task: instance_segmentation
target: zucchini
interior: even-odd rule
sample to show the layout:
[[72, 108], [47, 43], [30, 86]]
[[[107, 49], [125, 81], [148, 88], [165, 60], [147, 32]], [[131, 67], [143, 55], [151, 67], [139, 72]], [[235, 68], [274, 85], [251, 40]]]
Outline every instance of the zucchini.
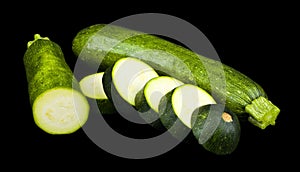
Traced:
[[158, 77], [158, 75], [155, 70], [145, 63], [137, 59], [128, 57], [129, 58], [124, 58], [120, 59], [112, 66], [111, 70], [107, 70], [104, 75], [103, 79], [105, 84], [104, 89], [106, 95], [112, 99], [111, 92], [106, 88], [113, 86], [114, 86], [117, 92], [124, 100], [130, 104], [130, 105], [135, 106], [135, 98], [136, 94], [140, 91], [149, 80], [153, 78]]
[[192, 125], [193, 123], [192, 132], [193, 134], [198, 141], [198, 143], [202, 145], [208, 151], [218, 155], [223, 155], [230, 154], [236, 149], [240, 139], [240, 124], [237, 116], [225, 108], [224, 111], [224, 105], [218, 104], [212, 104], [206, 105], [195, 109], [192, 115]]
[[83, 94], [88, 97], [94, 99], [107, 99], [107, 97], [104, 91], [102, 81], [103, 76], [104, 72], [99, 72], [97, 73], [85, 76], [84, 78], [80, 80], [79, 84]]
[[89, 112], [89, 105], [85, 96], [83, 96], [80, 90], [79, 85], [65, 60], [60, 46], [47, 38], [43, 38], [38, 34], [34, 34], [34, 40], [27, 43], [28, 47], [24, 55], [23, 60], [26, 72], [26, 76], [28, 84], [28, 89], [30, 102], [35, 123], [40, 128], [46, 132], [52, 134], [67, 134], [75, 132], [77, 130], [87, 121]]
[[[153, 78], [159, 77], [158, 76], [157, 72], [147, 64], [135, 58], [128, 57], [120, 59], [114, 63], [111, 67], [107, 68], [104, 74], [102, 79], [104, 91], [108, 98], [114, 105], [117, 111], [122, 115], [129, 115], [128, 117], [132, 119], [137, 119], [132, 122], [141, 123], [145, 123], [145, 120], [141, 120], [139, 115], [134, 108], [135, 104], [135, 98], [138, 92], [143, 89], [146, 83]], [[138, 118], [134, 117], [138, 116]]]
[[118, 113], [117, 112], [113, 104], [108, 99], [104, 91], [102, 80], [104, 73], [105, 72], [98, 72], [96, 73], [87, 75], [80, 80], [79, 84], [83, 94], [88, 98], [96, 100], [98, 108], [99, 108], [101, 114], [105, 114], [105, 115]]
[[158, 111], [159, 103], [162, 97], [169, 92], [175, 88], [179, 86], [185, 84], [180, 81], [174, 78], [167, 76], [160, 76], [152, 79], [147, 82], [145, 86], [142, 90], [138, 92], [135, 98], [135, 107], [140, 114], [142, 115], [143, 119], [145, 119], [147, 123], [151, 124], [154, 127], [160, 129], [162, 125], [159, 119]]
[[192, 115], [195, 109], [202, 106], [209, 104], [216, 104], [216, 102], [211, 95], [210, 95], [204, 90], [197, 86], [189, 84], [184, 84], [177, 87], [162, 97], [159, 104], [158, 112], [162, 123], [169, 131], [172, 135], [179, 139], [183, 139], [189, 132], [192, 128]]
[[[274, 125], [280, 109], [270, 101], [261, 86], [245, 75], [234, 69], [218, 61], [197, 54], [188, 49], [165, 40], [156, 36], [136, 31], [113, 25], [95, 24], [79, 31], [73, 40], [72, 47], [74, 54], [80, 59], [85, 62], [100, 68], [105, 69], [115, 63], [118, 59], [129, 56], [135, 58], [140, 59], [154, 68], [157, 72], [169, 75], [185, 83], [195, 84], [213, 95], [216, 100], [220, 103], [225, 103], [228, 109], [240, 117], [246, 114], [250, 122], [254, 125], [262, 129], [270, 125]], [[224, 73], [226, 84], [221, 76]]]

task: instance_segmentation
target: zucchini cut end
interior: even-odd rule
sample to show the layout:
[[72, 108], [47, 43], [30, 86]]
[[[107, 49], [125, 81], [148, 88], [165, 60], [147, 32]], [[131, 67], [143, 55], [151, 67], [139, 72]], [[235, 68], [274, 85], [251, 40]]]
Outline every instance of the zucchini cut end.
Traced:
[[69, 88], [55, 88], [45, 92], [38, 96], [34, 102], [33, 107], [33, 115], [36, 125], [46, 132], [52, 134], [69, 134], [74, 132], [80, 128], [87, 120], [89, 112], [89, 105], [85, 97], [79, 92]]
[[258, 97], [257, 99], [253, 100], [251, 104], [250, 104], [245, 107], [245, 111], [250, 114], [249, 119], [248, 117], [249, 122], [262, 129], [264, 129], [268, 126], [271, 125], [275, 125], [275, 123], [276, 119], [280, 112], [280, 109], [267, 99], [268, 98], [262, 97]]

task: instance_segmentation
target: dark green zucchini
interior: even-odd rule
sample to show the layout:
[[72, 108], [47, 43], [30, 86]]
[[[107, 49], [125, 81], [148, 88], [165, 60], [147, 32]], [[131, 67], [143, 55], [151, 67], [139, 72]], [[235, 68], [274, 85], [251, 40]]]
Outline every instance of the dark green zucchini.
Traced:
[[71, 70], [65, 61], [62, 51], [59, 45], [47, 38], [41, 38], [40, 35], [36, 34], [33, 41], [28, 42], [28, 47], [23, 58], [28, 84], [29, 99], [32, 106], [32, 110], [35, 123], [44, 131], [51, 134], [68, 134], [76, 131], [87, 121], [89, 112], [89, 105], [85, 96], [81, 93], [78, 82], [76, 80]]
[[240, 124], [237, 116], [225, 108], [224, 110], [224, 105], [218, 104], [209, 104], [211, 105], [206, 105], [198, 108], [193, 112], [192, 117], [192, 123], [193, 125], [192, 130], [193, 134], [200, 144], [207, 150], [215, 154], [222, 155], [230, 154], [237, 148], [240, 138]]
[[225, 103], [228, 109], [239, 116], [247, 114], [250, 122], [259, 128], [263, 129], [270, 125], [275, 125], [275, 121], [280, 111], [281, 110], [269, 101], [265, 92], [260, 85], [255, 82], [245, 75], [234, 69], [218, 61], [197, 54], [183, 47], [152, 35], [112, 25], [96, 24], [81, 30], [74, 39], [72, 48], [75, 54], [83, 61], [92, 65], [105, 69], [115, 63], [118, 59], [130, 56], [142, 60], [154, 68], [157, 72], [169, 75], [185, 83], [195, 84], [209, 92], [220, 103]]

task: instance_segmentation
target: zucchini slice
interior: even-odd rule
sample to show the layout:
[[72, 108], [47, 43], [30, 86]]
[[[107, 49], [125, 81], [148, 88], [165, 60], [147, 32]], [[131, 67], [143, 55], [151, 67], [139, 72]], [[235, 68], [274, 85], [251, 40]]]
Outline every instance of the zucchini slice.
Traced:
[[[132, 106], [135, 106], [135, 98], [137, 93], [141, 90], [142, 90], [146, 83], [153, 78], [158, 77], [158, 75], [154, 69], [147, 64], [140, 60], [135, 58], [127, 57], [128, 58], [123, 58], [119, 60], [113, 65], [112, 69], [107, 71], [107, 76], [110, 78], [106, 79], [105, 77], [102, 79], [106, 82], [104, 88], [105, 93], [110, 97], [111, 92], [112, 91], [105, 88], [110, 87], [111, 87], [112, 84], [121, 97]], [[110, 79], [113, 83], [109, 82]]]
[[179, 118], [188, 128], [192, 127], [191, 121], [191, 117], [194, 110], [199, 107], [209, 104], [214, 104], [216, 103], [212, 96], [210, 95], [204, 90], [199, 87], [189, 84], [184, 84], [186, 85], [177, 88], [172, 95], [172, 104], [174, 111], [174, 112]]
[[145, 97], [148, 104], [154, 111], [158, 113], [159, 102], [163, 96], [164, 95], [175, 88], [179, 86], [184, 84], [184, 83], [174, 78], [166, 76], [162, 76], [153, 79], [148, 82], [145, 87], [144, 92]]
[[95, 99], [107, 99], [107, 97], [104, 91], [102, 81], [103, 76], [104, 72], [100, 72], [98, 73], [92, 74], [87, 76], [80, 80], [79, 84], [82, 91], [84, 95], [90, 98]]
[[123, 58], [117, 61], [116, 63], [105, 70], [102, 81], [105, 93], [108, 98], [108, 100], [112, 102], [117, 112], [121, 115], [126, 119], [132, 122], [140, 124], [148, 124], [140, 115], [138, 111], [135, 108], [135, 98], [138, 92], [143, 89], [146, 83], [153, 78], [158, 77], [158, 75], [155, 70], [141, 60], [129, 57]]
[[179, 86], [184, 84], [184, 83], [172, 77], [166, 76], [160, 76], [155, 78], [154, 78], [147, 82], [145, 86], [142, 90], [138, 92], [135, 98], [135, 106], [138, 111], [139, 111], [141, 116], [149, 123], [154, 127], [160, 129], [162, 125], [161, 124], [159, 118], [158, 111], [159, 103], [162, 97], [169, 92], [175, 88]]
[[184, 84], [174, 89], [161, 98], [159, 105], [159, 111], [160, 119], [163, 125], [168, 129], [173, 128], [173, 129], [168, 131], [177, 138], [182, 138], [182, 134], [183, 134], [192, 129], [192, 123], [191, 121], [194, 110], [202, 106], [209, 104], [216, 104], [216, 102], [211, 95], [204, 90], [197, 86], [190, 84]]
[[101, 114], [106, 115], [113, 114], [117, 113], [117, 112], [114, 106], [110, 100], [108, 100], [108, 98], [105, 93], [102, 80], [103, 78], [104, 72], [99, 72], [94, 74], [88, 75], [81, 79], [79, 83], [81, 89], [84, 95], [89, 98], [94, 99], [96, 100], [98, 108], [99, 108]]

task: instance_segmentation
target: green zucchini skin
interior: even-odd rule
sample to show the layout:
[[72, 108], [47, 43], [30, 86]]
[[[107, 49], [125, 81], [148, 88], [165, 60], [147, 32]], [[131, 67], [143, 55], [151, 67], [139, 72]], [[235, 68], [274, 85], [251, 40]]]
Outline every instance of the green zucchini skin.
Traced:
[[50, 134], [69, 134], [78, 130], [87, 121], [90, 107], [86, 98], [81, 92], [79, 84], [74, 76], [72, 71], [66, 62], [60, 46], [47, 38], [43, 38], [36, 34], [34, 36], [34, 40], [28, 42], [28, 47], [24, 55], [23, 59], [28, 85], [29, 98], [35, 123], [39, 127], [46, 132]]
[[52, 41], [44, 39], [38, 39], [32, 43], [25, 53], [23, 60], [25, 68], [28, 85], [29, 96], [31, 105], [33, 105], [34, 100], [41, 94], [46, 91], [53, 88], [58, 87], [63, 87], [75, 89], [80, 92], [80, 87], [71, 70], [66, 62], [62, 51], [59, 45]]
[[[173, 77], [185, 83], [189, 83], [197, 85], [213, 95], [216, 100], [221, 103], [225, 103], [228, 109], [239, 116], [243, 116], [247, 114], [249, 121], [254, 125], [262, 129], [270, 125], [275, 125], [275, 121], [280, 111], [281, 110], [269, 101], [265, 92], [261, 86], [245, 75], [234, 69], [220, 62], [200, 55], [180, 46], [152, 35], [112, 25], [96, 24], [83, 29], [74, 37], [72, 47], [74, 54], [84, 61], [99, 68], [105, 69], [113, 64], [117, 60], [128, 56], [140, 59], [147, 63], [159, 72]], [[226, 86], [223, 79], [219, 79], [224, 70]], [[156, 55], [159, 51], [160, 55]]]
[[[208, 151], [218, 155], [224, 155], [233, 153], [237, 147], [240, 139], [241, 128], [240, 127], [240, 123], [237, 116], [233, 113], [226, 109], [226, 107], [224, 111], [224, 105], [218, 104], [209, 104], [211, 105], [206, 105], [196, 109], [192, 116], [192, 121], [193, 125], [192, 130], [193, 134], [200, 144]], [[225, 111], [229, 116], [230, 114], [230, 119], [223, 118], [222, 115]]]
[[[31, 43], [27, 45], [29, 46], [30, 45], [26, 51], [23, 60], [26, 72], [27, 82], [31, 82], [37, 71], [45, 66], [49, 63], [54, 64], [48, 66], [53, 66], [57, 65], [61, 70], [61, 68], [65, 70], [69, 68], [67, 64], [65, 62], [63, 53], [60, 46], [54, 42], [49, 40], [50, 39], [44, 38], [46, 39], [36, 39], [35, 41], [31, 41]], [[49, 58], [45, 57], [47, 56], [52, 56]]]

